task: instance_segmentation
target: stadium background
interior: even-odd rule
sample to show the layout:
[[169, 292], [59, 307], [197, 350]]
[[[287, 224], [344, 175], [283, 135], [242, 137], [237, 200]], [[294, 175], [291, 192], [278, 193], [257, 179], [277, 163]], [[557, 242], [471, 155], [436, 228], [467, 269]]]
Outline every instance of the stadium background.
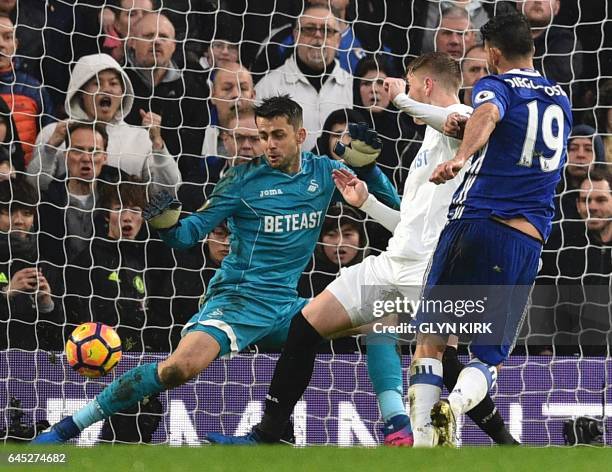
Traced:
[[[608, 337], [611, 321], [609, 304], [595, 299], [598, 314], [605, 313], [594, 331], [604, 335], [586, 349], [574, 340], [554, 344], [558, 330], [552, 317], [559, 304], [559, 292], [532, 308], [516, 353], [501, 374], [496, 400], [513, 434], [532, 445], [562, 444], [562, 422], [575, 416], [608, 416], [610, 371]], [[6, 2], [20, 42], [14, 57], [15, 69], [27, 75], [0, 79], [1, 94], [9, 106], [9, 115], [18, 118], [18, 98], [23, 95], [25, 77], [33, 78], [34, 100], [43, 104], [34, 119], [39, 132], [42, 125], [66, 117], [62, 105], [72, 66], [84, 55], [101, 52], [109, 35], [99, 18], [112, 7], [125, 2], [83, 1], [22, 1]], [[196, 82], [202, 91], [196, 102], [202, 107], [198, 124], [185, 127], [202, 135], [211, 117], [210, 74], [200, 60], [214, 39], [238, 46], [240, 63], [251, 69], [255, 81], [280, 64], [274, 42], [265, 42], [279, 27], [297, 21], [303, 5], [298, 1], [180, 1], [164, 0], [160, 6], [176, 28], [176, 50], [172, 58], [180, 72]], [[258, 403], [251, 404], [251, 415], [244, 415], [248, 402], [263, 399], [275, 354], [253, 353], [217, 362], [202, 377], [161, 399], [165, 413], [152, 441], [194, 445], [207, 430], [218, 429], [233, 433], [241, 420], [243, 429], [257, 421]], [[43, 323], [38, 317], [28, 322], [34, 330], [26, 334], [35, 345], [25, 348], [9, 338], [0, 359], [0, 430], [11, 422], [10, 398], [17, 397], [27, 418], [58, 420], [60, 411], [47, 412], [49, 405], [62, 406], [64, 414], [86, 399], [91, 399], [106, 381], [86, 381], [66, 369], [63, 357], [47, 354], [63, 344], [63, 337], [74, 321], [65, 316], [62, 323]], [[372, 445], [379, 434], [378, 412], [365, 370], [362, 343], [353, 339], [336, 342], [318, 360], [315, 379], [307, 394], [307, 439], [310, 444]], [[611, 55], [605, 39], [610, 27], [608, 2], [563, 0], [553, 25], [575, 38], [569, 53], [543, 51], [545, 68], [547, 58], [571, 57], [570, 77], [562, 81], [572, 100], [576, 122], [594, 126], [610, 150], [609, 114]], [[429, 8], [440, 2], [414, 1], [351, 0], [347, 7], [347, 18], [361, 44], [357, 56], [372, 53], [398, 75], [408, 60], [421, 52], [428, 33], [433, 34], [436, 28], [427, 24]], [[199, 191], [197, 199], [205, 197], [214, 185], [214, 162], [193, 151], [192, 135], [179, 134], [172, 153], [183, 173], [182, 198]], [[383, 249], [385, 237], [363, 216], [341, 207], [335, 217], [336, 226], [351, 220], [365, 238], [358, 257]], [[118, 375], [151, 355], [137, 351], [145, 345], [145, 329], [133, 328], [134, 346], [113, 375]], [[317, 264], [314, 257], [302, 284], [308, 290], [334, 277], [338, 267]], [[174, 293], [155, 296], [168, 301], [169, 317], [159, 327], [168, 347], [176, 342], [176, 331], [168, 327], [181, 322], [170, 302]], [[542, 285], [554, 285], [562, 279], [558, 247], [545, 250], [555, 270], [540, 278]], [[611, 274], [603, 272], [594, 283], [587, 268], [579, 275], [572, 274], [573, 288], [592, 284], [609, 288]], [[408, 150], [395, 165], [384, 168], [400, 189], [412, 156]], [[463, 444], [489, 444], [468, 420], [463, 428]], [[173, 253], [174, 266], [165, 266], [165, 277], [181, 268], [199, 275], [199, 266], [181, 266], [185, 258]], [[516, 2], [482, 1], [478, 4], [487, 15]], [[418, 149], [418, 129], [402, 137], [408, 148]], [[37, 344], [42, 331], [59, 333], [46, 347]], [[206, 163], [205, 172], [198, 177], [190, 174], [193, 160]], [[184, 86], [182, 94], [170, 99], [179, 104], [194, 90]], [[7, 334], [12, 318], [20, 315], [11, 311], [0, 327]], [[597, 248], [609, 265], [609, 243]], [[21, 144], [27, 154], [29, 143], [22, 137], [7, 144]], [[16, 168], [16, 176], [38, 177], [27, 170]], [[156, 267], [146, 258], [142, 272]], [[183, 125], [163, 127], [169, 135]], [[207, 264], [207, 250], [202, 248], [200, 262]], [[611, 443], [608, 420], [604, 440]], [[49, 95], [51, 102], [42, 101], [43, 91]], [[66, 294], [57, 293], [60, 306]], [[561, 215], [558, 226], [569, 220]], [[185, 434], [173, 436], [172, 428]], [[606, 162], [612, 160], [609, 151], [605, 155]], [[200, 295], [190, 294], [191, 303]], [[169, 279], [176, 293], [176, 281]], [[155, 234], [144, 242], [154, 242]], [[580, 70], [574, 68], [579, 57]], [[44, 351], [31, 354], [36, 347]], [[583, 250], [593, 249], [588, 242]], [[580, 306], [590, 305], [586, 298]], [[94, 439], [85, 435], [85, 443]]]

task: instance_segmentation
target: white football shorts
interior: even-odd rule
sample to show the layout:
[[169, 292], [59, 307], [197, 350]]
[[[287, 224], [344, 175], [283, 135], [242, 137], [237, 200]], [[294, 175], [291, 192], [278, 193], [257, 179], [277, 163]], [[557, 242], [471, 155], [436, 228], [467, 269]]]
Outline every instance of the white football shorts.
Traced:
[[377, 256], [369, 256], [359, 264], [342, 269], [339, 277], [326, 287], [343, 306], [349, 315], [353, 327], [361, 326], [390, 314], [395, 314], [388, 302], [385, 307], [384, 301], [409, 300], [419, 300], [424, 276], [427, 270], [429, 259], [411, 260], [394, 258], [387, 251]]

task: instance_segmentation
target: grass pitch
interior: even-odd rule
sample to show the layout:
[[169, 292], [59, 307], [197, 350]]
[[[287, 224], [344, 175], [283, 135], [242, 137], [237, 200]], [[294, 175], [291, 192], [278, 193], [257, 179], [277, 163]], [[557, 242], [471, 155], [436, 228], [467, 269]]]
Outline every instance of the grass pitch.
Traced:
[[[195, 448], [158, 446], [97, 446], [92, 448], [62, 447], [39, 447], [6, 445], [0, 448], [0, 471], [70, 471], [123, 472], [174, 471], [178, 472], [205, 471], [259, 472], [284, 471], [294, 472], [307, 471], [404, 471], [408, 472], [425, 471], [511, 471], [532, 471], [553, 472], [585, 470], [591, 472], [610, 469], [612, 462], [612, 449], [591, 447], [559, 448], [515, 448], [501, 447], [423, 450], [391, 448], [339, 448], [325, 447], [293, 448], [286, 446], [239, 447], [204, 446]], [[66, 454], [67, 464], [43, 464], [8, 462], [8, 454], [57, 453]]]

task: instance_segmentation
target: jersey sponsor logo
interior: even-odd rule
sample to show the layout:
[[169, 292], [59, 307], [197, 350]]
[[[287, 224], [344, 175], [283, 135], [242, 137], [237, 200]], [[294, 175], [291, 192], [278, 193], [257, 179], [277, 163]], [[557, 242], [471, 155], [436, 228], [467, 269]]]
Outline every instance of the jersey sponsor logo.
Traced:
[[299, 213], [273, 216], [269, 215], [264, 216], [264, 232], [269, 233], [279, 233], [317, 228], [321, 224], [322, 211], [315, 211], [317, 212], [303, 213]]
[[495, 98], [495, 93], [491, 91], [485, 90], [479, 92], [476, 96], [474, 100], [475, 104], [479, 104], [481, 103], [492, 99]]
[[307, 189], [308, 192], [313, 193], [317, 191], [319, 187], [319, 185], [317, 181], [313, 179], [314, 180], [311, 180], [309, 185]]
[[260, 198], [263, 197], [270, 196], [283, 195], [283, 193], [282, 189], [268, 189], [266, 190], [261, 190], [260, 193]]
[[541, 84], [537, 84], [531, 79], [523, 77], [513, 77], [504, 79], [505, 82], [509, 84], [513, 88], [524, 88], [536, 90], [543, 90], [547, 95], [551, 96], [555, 96], [566, 95], [560, 85], [556, 85], [552, 86]]

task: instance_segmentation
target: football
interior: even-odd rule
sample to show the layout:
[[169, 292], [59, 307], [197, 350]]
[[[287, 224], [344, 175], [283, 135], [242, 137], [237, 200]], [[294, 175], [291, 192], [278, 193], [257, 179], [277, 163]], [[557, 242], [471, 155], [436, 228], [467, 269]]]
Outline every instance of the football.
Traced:
[[66, 344], [65, 350], [68, 363], [71, 367], [82, 375], [91, 378], [96, 378], [105, 375], [115, 367], [121, 358], [122, 352], [121, 340], [115, 330], [109, 326], [100, 323], [88, 322], [80, 325], [72, 332]]

